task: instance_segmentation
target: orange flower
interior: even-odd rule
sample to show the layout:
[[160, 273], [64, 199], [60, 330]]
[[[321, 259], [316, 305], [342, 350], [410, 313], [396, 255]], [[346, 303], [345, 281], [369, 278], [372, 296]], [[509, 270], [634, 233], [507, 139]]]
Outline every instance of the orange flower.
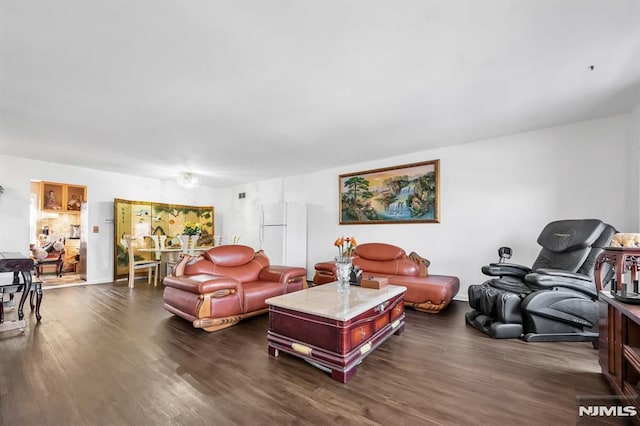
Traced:
[[340, 258], [345, 256], [350, 257], [354, 248], [356, 247], [357, 243], [355, 237], [347, 237], [341, 236], [334, 242], [334, 246], [338, 247]]

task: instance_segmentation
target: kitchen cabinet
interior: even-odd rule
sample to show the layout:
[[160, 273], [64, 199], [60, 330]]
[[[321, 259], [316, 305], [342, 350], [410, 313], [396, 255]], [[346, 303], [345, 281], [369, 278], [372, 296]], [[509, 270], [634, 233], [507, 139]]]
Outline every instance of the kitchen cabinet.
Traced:
[[40, 208], [42, 212], [69, 213], [75, 213], [79, 214], [82, 201], [86, 201], [86, 186], [51, 182], [44, 181], [40, 183], [40, 197], [41, 201]]

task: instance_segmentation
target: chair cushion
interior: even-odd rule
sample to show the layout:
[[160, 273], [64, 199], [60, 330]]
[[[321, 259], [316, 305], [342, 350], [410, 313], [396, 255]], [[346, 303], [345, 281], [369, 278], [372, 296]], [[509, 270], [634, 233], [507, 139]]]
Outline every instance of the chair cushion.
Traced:
[[250, 262], [254, 259], [254, 250], [250, 247], [242, 245], [222, 245], [214, 247], [203, 253], [203, 256], [218, 266], [231, 267], [244, 265]]
[[388, 277], [390, 284], [406, 286], [407, 290], [404, 295], [405, 303], [423, 303], [429, 301], [435, 305], [443, 304], [447, 305], [459, 291], [459, 278], [454, 276], [434, 275], [430, 275], [427, 277], [411, 277], [394, 275]]
[[402, 257], [405, 255], [405, 251], [401, 248], [393, 245], [382, 243], [365, 243], [357, 246], [356, 251], [357, 256], [366, 259], [378, 261], [385, 261], [397, 259]]
[[243, 309], [244, 312], [250, 312], [267, 309], [266, 299], [284, 294], [285, 292], [283, 284], [278, 282], [264, 281], [253, 281], [249, 282], [243, 283], [244, 304]]
[[32, 250], [33, 256], [36, 260], [40, 260], [44, 259], [48, 256], [48, 252], [41, 248], [37, 247]]

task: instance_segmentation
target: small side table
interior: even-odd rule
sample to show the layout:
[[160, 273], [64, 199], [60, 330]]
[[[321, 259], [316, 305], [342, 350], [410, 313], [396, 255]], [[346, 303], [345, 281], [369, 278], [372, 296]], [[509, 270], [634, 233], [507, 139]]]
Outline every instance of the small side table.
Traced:
[[[640, 248], [618, 247], [606, 247], [596, 261], [594, 272], [597, 290], [602, 292], [602, 286], [603, 264], [609, 264], [615, 272], [615, 286], [612, 282], [611, 291], [631, 290], [632, 285], [634, 292], [638, 293], [638, 270], [640, 270]], [[629, 272], [629, 283], [625, 282], [625, 275]]]
[[[30, 297], [30, 307], [34, 311], [33, 289], [36, 293], [35, 311], [37, 320], [40, 321], [41, 317], [39, 311], [42, 298], [42, 287], [39, 278], [34, 284], [32, 281], [32, 276], [31, 272], [34, 268], [34, 260], [19, 253], [0, 252], [0, 272], [13, 272], [13, 282], [6, 284], [0, 283], [0, 331], [4, 331], [16, 329], [20, 329], [24, 330], [26, 324], [24, 318], [23, 306], [29, 293]], [[4, 294], [9, 294], [11, 299], [8, 303], [13, 303], [12, 296], [18, 292], [23, 292], [18, 305], [18, 320], [5, 322], [4, 319], [4, 304], [3, 299]]]

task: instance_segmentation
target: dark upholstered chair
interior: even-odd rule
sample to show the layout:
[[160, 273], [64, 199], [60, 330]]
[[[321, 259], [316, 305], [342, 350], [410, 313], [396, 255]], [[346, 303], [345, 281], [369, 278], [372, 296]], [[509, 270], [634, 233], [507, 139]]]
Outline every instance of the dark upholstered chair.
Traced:
[[595, 219], [562, 220], [549, 223], [542, 231], [537, 241], [543, 247], [532, 267], [500, 262], [484, 266], [481, 271], [492, 278], [480, 285], [471, 285], [468, 290], [469, 302], [472, 310], [466, 313], [466, 323], [495, 338], [522, 338], [527, 341], [595, 341], [598, 337], [598, 293], [594, 278], [594, 265], [603, 247], [608, 245], [615, 231], [612, 226]]

